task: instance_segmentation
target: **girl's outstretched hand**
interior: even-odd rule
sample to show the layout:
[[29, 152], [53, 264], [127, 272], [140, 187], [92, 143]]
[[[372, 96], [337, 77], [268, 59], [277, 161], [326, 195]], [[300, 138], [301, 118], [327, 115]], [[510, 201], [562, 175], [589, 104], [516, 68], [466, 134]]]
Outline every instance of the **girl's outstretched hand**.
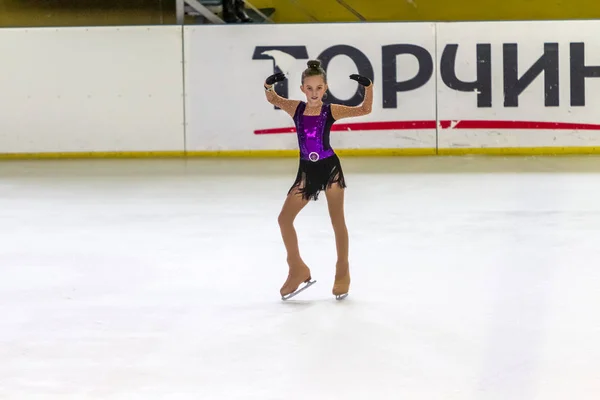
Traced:
[[366, 87], [370, 86], [372, 82], [371, 81], [369, 78], [356, 74], [352, 74], [351, 76], [350, 74], [350, 79], [357, 81], [357, 82]]
[[273, 85], [274, 83], [282, 81], [286, 79], [284, 74], [282, 73], [277, 73], [268, 77], [265, 82], [268, 85]]

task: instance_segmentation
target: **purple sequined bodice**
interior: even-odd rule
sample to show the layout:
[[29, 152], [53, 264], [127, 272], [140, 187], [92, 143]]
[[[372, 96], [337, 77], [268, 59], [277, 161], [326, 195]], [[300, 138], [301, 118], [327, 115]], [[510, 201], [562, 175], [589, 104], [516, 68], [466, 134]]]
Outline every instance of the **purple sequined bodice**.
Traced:
[[300, 152], [300, 157], [306, 160], [317, 161], [334, 155], [334, 151], [329, 146], [329, 139], [324, 136], [329, 134], [325, 130], [329, 112], [329, 107], [323, 105], [320, 115], [312, 116], [307, 116], [303, 115], [304, 109], [304, 103], [298, 110], [295, 118]]

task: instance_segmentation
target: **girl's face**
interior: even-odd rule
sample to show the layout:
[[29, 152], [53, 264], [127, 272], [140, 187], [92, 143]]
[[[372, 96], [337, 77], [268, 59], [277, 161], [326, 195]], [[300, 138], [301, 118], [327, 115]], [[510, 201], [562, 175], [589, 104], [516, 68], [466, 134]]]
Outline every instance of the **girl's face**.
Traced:
[[311, 104], [317, 104], [321, 102], [323, 97], [327, 90], [327, 85], [324, 80], [322, 75], [317, 76], [310, 76], [305, 78], [302, 86], [301, 87], [301, 91], [305, 94], [307, 99], [307, 103]]

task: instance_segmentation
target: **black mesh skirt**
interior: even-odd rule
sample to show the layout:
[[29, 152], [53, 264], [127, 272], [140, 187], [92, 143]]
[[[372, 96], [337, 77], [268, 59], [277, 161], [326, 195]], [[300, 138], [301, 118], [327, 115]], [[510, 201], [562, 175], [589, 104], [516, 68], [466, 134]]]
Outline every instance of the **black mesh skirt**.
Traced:
[[320, 192], [329, 188], [334, 184], [338, 184], [341, 188], [346, 188], [346, 185], [340, 161], [337, 155], [335, 155], [314, 162], [308, 160], [300, 159], [298, 171], [296, 179], [288, 192], [288, 196], [296, 187], [305, 200], [317, 200]]

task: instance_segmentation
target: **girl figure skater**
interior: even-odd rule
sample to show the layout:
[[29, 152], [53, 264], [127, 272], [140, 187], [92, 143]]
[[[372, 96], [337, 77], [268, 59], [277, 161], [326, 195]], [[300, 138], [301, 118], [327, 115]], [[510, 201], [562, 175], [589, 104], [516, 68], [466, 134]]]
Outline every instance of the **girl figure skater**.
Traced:
[[[299, 212], [312, 200], [316, 201], [320, 192], [325, 191], [329, 213], [335, 236], [337, 255], [335, 279], [332, 292], [336, 299], [344, 299], [349, 292], [350, 280], [348, 253], [349, 242], [344, 213], [344, 191], [346, 185], [340, 161], [334, 150], [330, 147], [330, 127], [337, 121], [344, 118], [363, 116], [371, 113], [373, 97], [373, 85], [370, 79], [354, 74], [349, 77], [365, 87], [365, 98], [360, 106], [352, 107], [343, 105], [323, 103], [323, 97], [328, 89], [326, 74], [318, 60], [311, 60], [302, 75], [300, 90], [306, 95], [306, 102], [282, 98], [273, 89], [274, 83], [285, 80], [285, 75], [280, 73], [269, 76], [264, 85], [267, 100], [287, 113], [294, 121], [297, 134], [300, 153], [299, 166], [296, 179], [289, 190], [278, 218], [282, 238], [286, 249], [289, 271], [287, 279], [279, 291], [285, 301], [312, 284], [310, 269], [304, 262], [300, 255], [297, 236], [293, 223]], [[301, 283], [307, 283], [304, 287], [297, 291]]]

